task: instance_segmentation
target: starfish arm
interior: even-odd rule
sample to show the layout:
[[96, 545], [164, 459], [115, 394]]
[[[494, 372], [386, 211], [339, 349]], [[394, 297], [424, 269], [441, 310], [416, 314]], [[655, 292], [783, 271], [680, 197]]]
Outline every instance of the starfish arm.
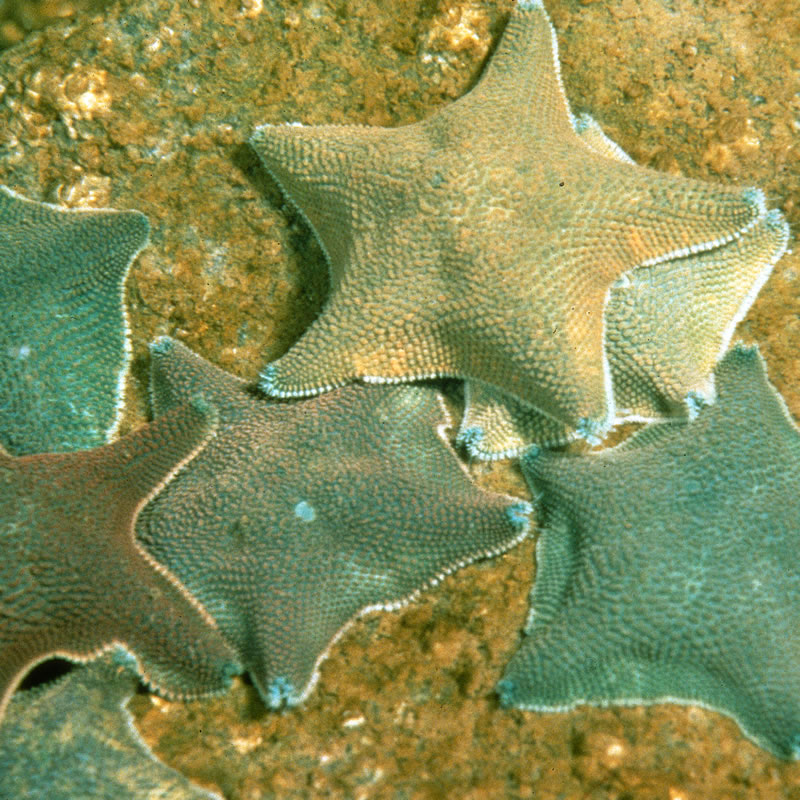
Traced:
[[[114, 606], [130, 609], [119, 620], [119, 640], [135, 656], [140, 674], [151, 688], [173, 698], [185, 699], [228, 690], [232, 676], [242, 671], [233, 651], [216, 629], [213, 619], [171, 572], [156, 561], [142, 548], [134, 543], [133, 530], [139, 511], [204, 449], [216, 434], [219, 411], [195, 393], [185, 402], [156, 419], [152, 423], [110, 446], [121, 450], [122, 463], [116, 462], [104, 482], [120, 488], [117, 512], [132, 517], [126, 532], [131, 548], [141, 563], [131, 567], [131, 580], [123, 582]], [[149, 580], [143, 584], [135, 576], [147, 573]]]
[[574, 119], [574, 129], [581, 138], [582, 143], [588, 148], [599, 155], [616, 160], [622, 163], [635, 164], [634, 160], [615, 142], [605, 134], [598, 122], [591, 116], [583, 113]]
[[0, 435], [14, 453], [59, 452], [102, 445], [112, 436], [119, 418], [124, 379], [130, 357], [128, 328], [123, 307], [123, 284], [133, 259], [148, 242], [150, 225], [140, 212], [90, 209], [69, 210], [28, 200], [0, 186], [0, 299], [3, 309], [0, 330], [0, 370], [5, 378], [0, 384]]
[[[146, 585], [121, 590], [115, 595], [113, 608], [108, 609], [118, 617], [115, 643], [129, 653], [129, 663], [149, 688], [173, 700], [186, 700], [225, 692], [230, 688], [233, 677], [242, 672], [243, 668], [235, 652], [218, 630], [215, 621], [174, 576], [150, 557], [145, 555], [136, 573], [140, 573], [149, 567], [156, 574], [149, 577]], [[90, 660], [95, 654], [79, 658], [71, 651], [61, 653], [64, 657], [80, 661]], [[129, 612], [120, 615], [117, 607], [128, 604]]]
[[150, 343], [150, 374], [149, 393], [153, 416], [157, 418], [185, 402], [194, 396], [200, 396], [217, 408], [238, 404], [237, 397], [231, 390], [232, 385], [239, 385], [242, 389], [246, 386], [244, 382], [199, 357], [179, 341], [163, 335]]
[[522, 649], [512, 658], [497, 689], [503, 706], [536, 711], [567, 711], [581, 705], [645, 705], [669, 702], [681, 705], [698, 705], [733, 718], [746, 734], [767, 750], [782, 758], [800, 758], [800, 705], [797, 682], [774, 673], [768, 685], [754, 685], [744, 694], [739, 681], [751, 677], [697, 663], [688, 652], [684, 659], [677, 659], [657, 641], [636, 637], [626, 649], [592, 641], [591, 631], [585, 624], [567, 631], [563, 626], [548, 632], [534, 631], [539, 640]]
[[409, 172], [414, 169], [420, 152], [425, 152], [428, 144], [419, 125], [410, 125], [403, 128], [403, 142], [397, 142], [390, 129], [351, 125], [304, 126], [296, 124], [259, 126], [249, 142], [290, 204], [301, 213], [314, 230], [325, 252], [330, 269], [332, 291], [343, 277], [344, 266], [352, 260], [355, 243], [359, 237], [393, 224], [394, 220], [416, 210], [417, 202], [413, 188], [407, 180]]
[[350, 303], [336, 295], [330, 301], [324, 312], [285, 355], [265, 367], [261, 374], [260, 387], [267, 395], [277, 397], [303, 397], [327, 391], [359, 379], [374, 382], [394, 382], [436, 377], [447, 374], [445, 367], [449, 364], [444, 348], [431, 336], [420, 337], [413, 334], [418, 320], [410, 322], [405, 330], [397, 328], [393, 319], [383, 314], [383, 310]]
[[170, 696], [187, 697], [224, 690], [238, 669], [237, 660], [208, 615], [173, 576], [134, 544], [132, 527], [140, 510], [174, 475], [206, 445], [215, 425], [213, 409], [196, 400], [110, 445], [92, 451], [58, 455], [35, 455], [0, 461], [0, 532], [4, 540], [6, 564], [0, 575], [0, 716], [19, 681], [35, 664], [56, 655], [79, 661], [91, 659], [116, 644], [129, 649], [147, 683]]
[[613, 289], [607, 313], [608, 325], [607, 341], [619, 416], [650, 419], [668, 414], [685, 413], [684, 400], [691, 393], [713, 402], [713, 367], [727, 350], [737, 324], [744, 316], [788, 244], [789, 229], [779, 212], [771, 211], [749, 231], [729, 244], [690, 256], [634, 270]]
[[565, 198], [568, 202], [570, 218], [562, 217], [564, 210], [548, 210], [537, 218], [537, 226], [546, 222], [548, 229], [569, 222], [561, 237], [562, 259], [595, 265], [598, 261], [606, 267], [598, 272], [596, 266], [586, 273], [576, 272], [571, 276], [574, 281], [586, 281], [587, 288], [591, 288], [590, 280], [613, 283], [621, 274], [636, 267], [652, 265], [712, 249], [730, 242], [743, 235], [764, 218], [767, 212], [764, 195], [760, 190], [712, 184], [658, 172], [634, 165], [626, 165], [589, 153], [578, 156], [561, 173]]
[[9, 707], [0, 738], [0, 796], [11, 798], [46, 798], [50, 800], [74, 800], [78, 798], [111, 799], [157, 797], [163, 800], [221, 800], [220, 795], [198, 788], [178, 772], [159, 761], [138, 733], [127, 704], [136, 691], [138, 683], [134, 674], [116, 664], [113, 657], [75, 670], [55, 681], [17, 695]]
[[[499, 132], [507, 131], [511, 114], [517, 115], [522, 126], [522, 137], [544, 135], [555, 140], [577, 141], [572, 116], [561, 79], [557, 37], [542, 4], [518, 4], [511, 15], [495, 52], [476, 86], [460, 102], [473, 113], [460, 118], [462, 122]], [[438, 112], [444, 119], [453, 114], [455, 109], [451, 104]]]
[[130, 515], [134, 516], [174, 478], [216, 435], [219, 417], [218, 409], [199, 394], [193, 394], [170, 413], [154, 420], [108, 446], [86, 453], [82, 465], [91, 486], [99, 488], [102, 484], [121, 495], [116, 505], [116, 514], [123, 519]]
[[[607, 343], [618, 419], [655, 419], [687, 413], [685, 401], [690, 394], [713, 401], [713, 368], [728, 348], [736, 324], [741, 320], [788, 244], [789, 230], [779, 211], [771, 211], [747, 233], [728, 244], [698, 254], [634, 270], [614, 285], [607, 310]], [[466, 411], [458, 436], [473, 457], [488, 459], [517, 456], [530, 443], [546, 447], [563, 443], [571, 437], [571, 430], [532, 407], [479, 382], [468, 382]]]
[[731, 398], [729, 404], [732, 413], [742, 427], [748, 426], [750, 419], [759, 418], [772, 439], [787, 447], [786, 462], [792, 466], [800, 465], [800, 437], [788, 434], [800, 433], [800, 429], [788, 409], [782, 397], [769, 381], [765, 362], [757, 346], [746, 346], [738, 342], [720, 363], [715, 373], [718, 392]]

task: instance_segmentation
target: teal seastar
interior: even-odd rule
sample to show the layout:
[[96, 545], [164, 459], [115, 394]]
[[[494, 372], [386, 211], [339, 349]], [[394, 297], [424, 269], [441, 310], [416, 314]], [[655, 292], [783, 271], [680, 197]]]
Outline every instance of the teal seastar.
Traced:
[[118, 423], [124, 376], [130, 356], [127, 325], [123, 305], [123, 284], [132, 261], [149, 240], [149, 223], [139, 211], [71, 210], [28, 200], [0, 185], [0, 405], [0, 441], [11, 453], [60, 452], [92, 447], [107, 443]]
[[523, 459], [523, 470], [541, 503], [544, 524], [537, 550], [539, 572], [532, 592], [527, 637], [509, 665], [499, 689], [504, 705], [536, 710], [565, 710], [584, 703], [604, 705], [673, 702], [702, 705], [729, 714], [759, 744], [783, 757], [800, 756], [800, 568], [796, 557], [800, 539], [800, 434], [779, 395], [769, 383], [758, 350], [737, 346], [721, 361], [716, 372], [718, 402], [702, 408], [693, 422], [652, 425], [617, 447], [581, 458], [535, 451]]
[[179, 773], [159, 761], [138, 734], [126, 706], [139, 684], [134, 674], [111, 660], [102, 659], [87, 667], [82, 667], [47, 685], [17, 693], [9, 707], [0, 738], [0, 795], [4, 798], [28, 798], [44, 800], [141, 800], [146, 797], [164, 800], [221, 800], [220, 795], [200, 789]]
[[134, 541], [134, 523], [142, 507], [208, 442], [215, 425], [213, 410], [196, 399], [108, 446], [72, 453], [12, 457], [0, 447], [0, 620], [0, 719], [16, 685], [34, 665], [56, 655], [76, 661], [90, 660], [117, 644], [129, 650], [147, 684], [169, 696], [188, 697], [225, 689], [240, 667], [208, 615], [165, 568], [153, 561]]
[[291, 403], [266, 401], [252, 388], [167, 337], [152, 344], [152, 398], [156, 416], [199, 391], [220, 410], [220, 431], [206, 449], [144, 512], [136, 529], [140, 541], [158, 561], [171, 569], [202, 602], [237, 649], [266, 703], [273, 707], [301, 702], [315, 683], [317, 667], [332, 643], [353, 618], [370, 610], [395, 608], [461, 565], [511, 548], [527, 531], [528, 503], [477, 489], [457, 460], [441, 431], [449, 423], [438, 393], [427, 387], [347, 387], [319, 397]]
[[[632, 270], [612, 286], [605, 314], [606, 327], [605, 342], [616, 408], [616, 421], [650, 421], [693, 413], [697, 403], [713, 401], [713, 368], [728, 349], [735, 330], [788, 245], [789, 228], [779, 211], [773, 210], [766, 213], [746, 234], [715, 248]], [[473, 458], [492, 459], [519, 456], [528, 445], [551, 446], [564, 443], [575, 436], [570, 427], [487, 384], [468, 380], [466, 387], [466, 408], [457, 439]], [[634, 163], [590, 116], [584, 115], [575, 120], [575, 129], [589, 148], [625, 163]]]
[[269, 395], [285, 397], [313, 394], [355, 380], [394, 382], [444, 375], [466, 377], [488, 383], [586, 436], [603, 434], [616, 414], [605, 342], [605, 311], [611, 287], [634, 268], [649, 267], [721, 246], [748, 232], [765, 214], [763, 195], [757, 190], [713, 185], [650, 170], [601, 152], [577, 132], [560, 80], [555, 34], [539, 0], [519, 0], [482, 79], [468, 94], [419, 123], [396, 129], [332, 126], [263, 125], [250, 140], [268, 170], [312, 225], [330, 259], [331, 292], [325, 309], [288, 353], [264, 369], [261, 386]]

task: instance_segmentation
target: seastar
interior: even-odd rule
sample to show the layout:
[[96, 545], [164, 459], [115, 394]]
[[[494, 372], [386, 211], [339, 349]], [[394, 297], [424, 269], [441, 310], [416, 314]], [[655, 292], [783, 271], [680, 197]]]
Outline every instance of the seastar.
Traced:
[[[151, 345], [152, 366], [151, 387], [156, 416], [199, 391], [220, 410], [219, 434], [185, 472], [147, 507], [137, 527], [138, 538], [155, 558], [172, 570], [211, 612], [226, 636], [234, 643], [267, 705], [275, 707], [300, 703], [315, 684], [318, 666], [334, 641], [354, 618], [371, 610], [397, 608], [449, 572], [478, 559], [507, 550], [526, 534], [529, 504], [475, 487], [442, 434], [449, 422], [439, 395], [431, 387], [349, 387], [301, 402], [269, 402], [241, 380], [222, 371], [174, 340], [163, 338]], [[193, 533], [190, 547], [182, 532], [188, 527]]]
[[566, 710], [583, 703], [603, 705], [672, 702], [702, 705], [729, 715], [758, 743], [781, 757], [800, 756], [800, 572], [796, 556], [800, 540], [800, 434], [779, 395], [769, 383], [759, 351], [737, 345], [716, 368], [717, 402], [700, 410], [695, 421], [653, 424], [617, 447], [579, 458], [535, 450], [523, 459], [523, 471], [541, 502], [544, 525], [537, 548], [539, 571], [532, 593], [527, 637], [509, 665], [499, 689], [503, 705], [535, 710]]
[[270, 395], [285, 397], [313, 394], [353, 380], [393, 382], [445, 375], [473, 378], [492, 385], [585, 435], [603, 434], [616, 414], [606, 349], [604, 315], [611, 286], [634, 267], [647, 267], [718, 247], [748, 232], [765, 214], [763, 196], [758, 190], [714, 185], [650, 170], [600, 152], [577, 133], [559, 75], [556, 38], [541, 1], [519, 0], [484, 76], [468, 94], [421, 122], [397, 129], [332, 126], [263, 125], [250, 140], [269, 172], [311, 224], [326, 251], [331, 270], [331, 294], [321, 314], [293, 347], [263, 371], [261, 387]]
[[0, 447], [0, 610], [0, 719], [14, 689], [30, 668], [52, 656], [78, 661], [90, 660], [116, 644], [131, 652], [146, 683], [169, 696], [184, 698], [225, 689], [239, 666], [208, 615], [165, 568], [153, 561], [134, 541], [134, 523], [141, 509], [175, 473], [204, 447], [214, 431], [214, 411], [198, 398], [112, 444], [84, 452], [13, 457]]
[[134, 673], [106, 658], [86, 667], [81, 667], [47, 685], [18, 693], [9, 706], [0, 739], [0, 796], [10, 798], [46, 798], [50, 800], [75, 800], [80, 797], [95, 800], [115, 800], [157, 797], [161, 800], [221, 800], [220, 795], [200, 789], [179, 773], [159, 761], [139, 735], [126, 707], [138, 684]]
[[123, 284], [132, 261], [149, 240], [149, 221], [137, 211], [69, 209], [28, 200], [0, 185], [0, 399], [0, 441], [11, 453], [58, 452], [94, 447], [108, 442], [116, 427], [120, 411], [124, 376], [130, 357], [127, 323], [123, 307]]

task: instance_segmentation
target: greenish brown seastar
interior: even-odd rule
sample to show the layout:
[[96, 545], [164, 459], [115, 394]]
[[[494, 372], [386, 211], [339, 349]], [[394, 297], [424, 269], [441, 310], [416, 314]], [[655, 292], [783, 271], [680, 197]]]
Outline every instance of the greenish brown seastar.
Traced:
[[127, 323], [123, 305], [123, 284], [132, 261], [149, 240], [149, 224], [141, 212], [100, 209], [68, 209], [28, 200], [0, 185], [0, 441], [11, 453], [60, 452], [88, 448], [107, 443], [117, 426], [121, 405], [124, 377], [130, 357]]
[[[73, 453], [13, 456], [0, 448], [0, 718], [17, 684], [33, 666], [55, 655], [75, 661], [88, 661], [117, 645], [129, 651], [146, 683], [169, 697], [186, 698], [226, 689], [239, 667], [234, 655], [207, 614], [171, 573], [157, 563], [134, 541], [134, 523], [141, 509], [175, 473], [205, 446], [215, 430], [215, 411], [202, 401], [193, 399], [151, 424], [101, 448]], [[192, 532], [184, 526], [180, 534], [187, 538]]]
[[78, 668], [50, 684], [17, 693], [8, 708], [0, 737], [0, 796], [4, 798], [32, 798], [42, 800], [142, 800], [147, 797], [162, 800], [221, 800], [220, 795], [196, 787], [185, 777], [158, 760], [137, 732], [131, 715], [126, 706], [139, 684], [133, 672], [105, 657], [86, 667]]
[[579, 704], [607, 705], [670, 702], [701, 705], [728, 714], [758, 743], [781, 757], [800, 757], [800, 571], [797, 555], [800, 539], [800, 434], [781, 398], [768, 382], [759, 351], [739, 345], [729, 352], [716, 369], [717, 402], [700, 410], [695, 420], [651, 425], [617, 447], [579, 458], [534, 450], [522, 460], [523, 470], [541, 504], [543, 528], [537, 547], [538, 574], [532, 593], [526, 640], [512, 659], [498, 688], [504, 705], [534, 710], [567, 710]]
[[519, 0], [481, 81], [468, 94], [419, 123], [396, 129], [334, 126], [263, 125], [250, 140], [269, 172], [312, 225], [326, 252], [331, 270], [331, 293], [321, 314], [286, 355], [264, 368], [261, 386], [270, 395], [282, 397], [310, 395], [350, 381], [393, 382], [447, 375], [476, 379], [493, 386], [589, 438], [603, 434], [617, 414], [605, 344], [605, 313], [611, 287], [632, 269], [652, 266], [722, 246], [740, 237], [765, 216], [764, 197], [758, 190], [715, 185], [657, 172], [599, 152], [578, 133], [561, 84], [555, 35], [540, 0]]
[[222, 371], [174, 340], [165, 337], [152, 344], [151, 392], [156, 416], [199, 391], [221, 411], [218, 435], [196, 460], [143, 511], [136, 534], [152, 556], [172, 570], [206, 607], [238, 651], [266, 703], [272, 707], [301, 703], [316, 682], [317, 668], [333, 642], [354, 618], [372, 610], [397, 608], [454, 569], [508, 549], [526, 534], [529, 504], [479, 489], [471, 481], [442, 434], [449, 421], [439, 395], [431, 387], [346, 387], [318, 397], [296, 402], [267, 401], [252, 387]]
[[[693, 414], [699, 403], [714, 401], [713, 368], [728, 349], [737, 324], [743, 319], [774, 266], [787, 249], [790, 228], [779, 211], [771, 209], [744, 235], [716, 248], [632, 270], [613, 285], [606, 310], [606, 346], [616, 407], [615, 423], [656, 420]], [[528, 445], [555, 446], [575, 438], [570, 427], [487, 384], [468, 380], [466, 387], [466, 408], [457, 439], [472, 457], [491, 460], [519, 456]], [[623, 163], [635, 163], [617, 144], [607, 137], [594, 119], [585, 114], [575, 120], [575, 129], [589, 148]]]

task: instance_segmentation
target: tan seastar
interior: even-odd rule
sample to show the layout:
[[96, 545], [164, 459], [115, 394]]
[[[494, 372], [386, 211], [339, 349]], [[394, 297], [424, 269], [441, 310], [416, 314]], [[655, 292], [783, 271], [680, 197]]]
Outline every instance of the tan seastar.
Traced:
[[326, 250], [331, 269], [331, 292], [325, 309], [290, 351], [263, 371], [261, 388], [273, 396], [310, 395], [353, 380], [402, 381], [444, 375], [474, 378], [493, 385], [587, 435], [605, 430], [616, 415], [610, 371], [604, 348], [604, 314], [611, 286], [634, 267], [650, 266], [732, 242], [765, 215], [763, 195], [758, 190], [712, 185], [654, 171], [610, 157], [587, 145], [576, 131], [560, 79], [555, 35], [540, 1], [522, 0], [515, 8], [495, 54], [479, 83], [467, 95], [421, 122], [398, 129], [331, 126], [263, 125], [250, 140], [271, 174], [308, 219]]

